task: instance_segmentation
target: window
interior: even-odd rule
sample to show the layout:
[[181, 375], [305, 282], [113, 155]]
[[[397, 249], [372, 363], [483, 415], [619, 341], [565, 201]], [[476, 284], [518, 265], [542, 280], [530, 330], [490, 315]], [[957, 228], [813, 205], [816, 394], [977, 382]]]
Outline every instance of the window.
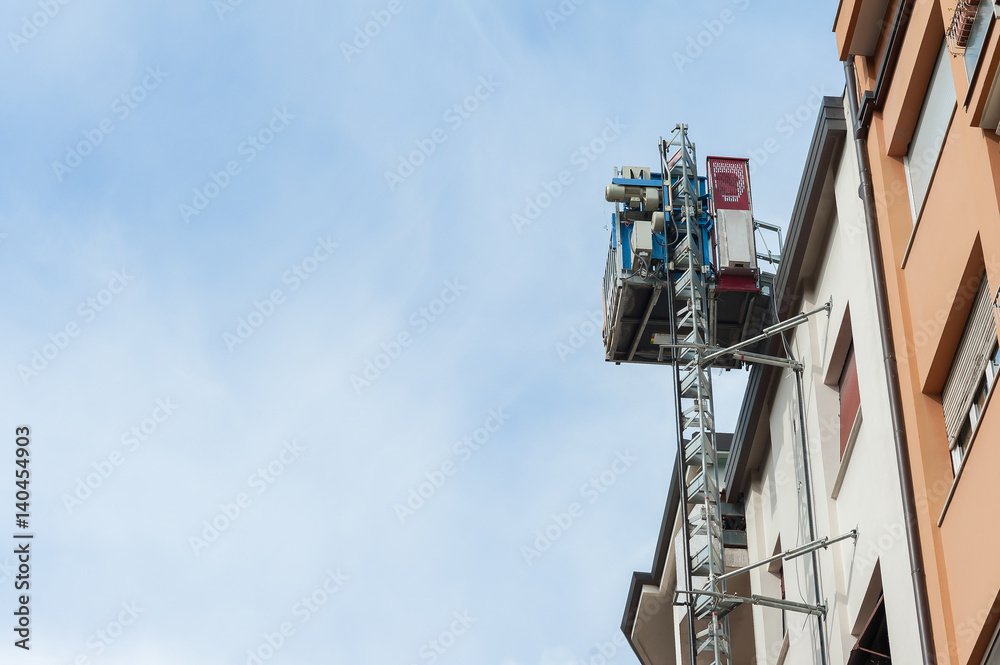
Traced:
[[942, 402], [953, 469], [956, 475], [967, 452], [968, 447], [985, 410], [987, 398], [997, 377], [1000, 355], [988, 282], [984, 275], [978, 290], [964, 331], [942, 393]]
[[953, 40], [957, 52], [965, 49], [962, 55], [968, 82], [971, 81], [974, 72], [985, 41], [985, 36], [995, 9], [993, 0], [958, 0], [956, 5], [948, 32], [948, 37]]
[[851, 342], [839, 382], [840, 404], [840, 458], [843, 459], [860, 409], [860, 397], [856, 364], [853, 344]]
[[956, 96], [947, 47], [943, 42], [932, 72], [923, 106], [921, 110], [904, 160], [904, 164], [910, 196], [913, 219], [915, 224], [922, 209], [930, 183], [931, 177], [938, 160], [956, 102]]
[[848, 665], [891, 665], [891, 657], [888, 630], [885, 611], [884, 600], [880, 597], [874, 611], [870, 617], [852, 651], [848, 660]]

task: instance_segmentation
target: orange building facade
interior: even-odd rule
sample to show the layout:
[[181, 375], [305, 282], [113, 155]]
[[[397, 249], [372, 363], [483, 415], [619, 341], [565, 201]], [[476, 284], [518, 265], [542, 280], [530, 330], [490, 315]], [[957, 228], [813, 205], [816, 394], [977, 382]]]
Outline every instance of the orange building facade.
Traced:
[[869, 221], [877, 227], [895, 359], [885, 361], [898, 373], [898, 411], [912, 482], [911, 497], [919, 540], [909, 559], [915, 588], [922, 587], [923, 642], [930, 648], [923, 661], [955, 665], [997, 665], [1000, 661], [997, 629], [1000, 616], [1000, 529], [996, 528], [996, 489], [1000, 483], [1000, 406], [990, 406], [1000, 367], [997, 339], [997, 295], [1000, 288], [1000, 99], [1000, 7], [991, 0], [841, 0], [835, 20], [837, 46], [855, 96], [854, 131], [870, 167], [868, 195]]

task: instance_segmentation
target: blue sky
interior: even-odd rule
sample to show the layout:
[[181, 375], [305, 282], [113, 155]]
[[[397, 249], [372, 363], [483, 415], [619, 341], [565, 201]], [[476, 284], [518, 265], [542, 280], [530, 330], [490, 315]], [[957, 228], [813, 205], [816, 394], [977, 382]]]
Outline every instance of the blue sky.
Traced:
[[[2, 495], [13, 505], [13, 428], [31, 426], [32, 654], [13, 648], [8, 625], [1, 660], [13, 663], [248, 663], [315, 663], [566, 665], [590, 659], [617, 634], [631, 572], [650, 568], [674, 451], [669, 374], [663, 369], [607, 365], [591, 319], [599, 310], [611, 207], [602, 197], [615, 165], [655, 165], [657, 139], [685, 121], [701, 153], [752, 157], [755, 216], [783, 225], [790, 212], [821, 94], [838, 95], [844, 84], [831, 30], [836, 3], [701, 2], [623, 3], [380, 2], [345, 4], [292, 1], [67, 2], [14, 0], [0, 9], [3, 132], [0, 136], [0, 280], [4, 285], [0, 386], [8, 452]], [[743, 379], [734, 372], [716, 383], [723, 425], [733, 426]], [[0, 607], [13, 625], [12, 555], [0, 554]], [[548, 526], [560, 536], [537, 558], [524, 552]], [[617, 647], [608, 662], [635, 663], [632, 653]]]

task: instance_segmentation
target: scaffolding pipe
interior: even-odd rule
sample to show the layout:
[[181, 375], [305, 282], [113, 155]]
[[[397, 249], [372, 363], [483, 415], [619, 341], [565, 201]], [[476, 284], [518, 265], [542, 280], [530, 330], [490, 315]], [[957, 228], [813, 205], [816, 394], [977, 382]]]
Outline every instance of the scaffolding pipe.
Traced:
[[810, 316], [823, 311], [829, 312], [832, 307], [832, 300], [822, 306], [808, 312], [804, 312], [772, 326], [765, 328], [761, 334], [738, 343], [734, 345], [708, 355], [702, 359], [702, 363], [706, 364], [718, 357], [732, 352], [744, 347], [749, 346], [805, 322]]
[[801, 367], [801, 363], [783, 358], [747, 352], [737, 351], [732, 353], [735, 359], [746, 362], [777, 366], [793, 369], [797, 369]]
[[[811, 539], [816, 539], [812, 491], [811, 475], [809, 463], [809, 457], [805, 426], [804, 397], [803, 383], [802, 379], [803, 369], [795, 370], [797, 396], [800, 426], [800, 434], [802, 454], [804, 484], [806, 495], [809, 535]], [[818, 616], [821, 665], [827, 665], [827, 658], [825, 636], [824, 616]], [[813, 584], [816, 601], [820, 601], [819, 573], [818, 560], [815, 550], [811, 550], [811, 559], [813, 570]], [[794, 359], [790, 345], [785, 341], [783, 336], [788, 355]]]
[[[806, 422], [804, 406], [804, 393], [802, 377], [805, 368], [801, 365], [794, 370], [796, 382], [796, 390], [803, 470], [804, 487], [806, 495], [805, 504], [808, 521], [808, 536], [812, 542], [816, 540], [811, 476], [809, 462], [808, 442], [806, 436]], [[821, 665], [828, 665], [824, 621], [825, 614], [818, 616], [819, 652]], [[818, 558], [815, 550], [811, 550], [811, 555], [813, 587], [816, 600], [819, 603], [820, 595]], [[793, 361], [797, 360], [790, 344], [783, 333], [781, 339], [787, 357]], [[810, 314], [825, 310], [829, 312], [832, 308], [832, 297], [823, 307], [812, 310]], [[773, 315], [778, 320], [778, 314], [776, 302], [772, 299], [771, 304]], [[804, 313], [791, 318], [789, 322], [803, 317]]]
[[[790, 609], [794, 611], [799, 611], [817, 616], [821, 620], [825, 616], [827, 608], [824, 604], [813, 606], [803, 603], [798, 603], [794, 601], [780, 600], [770, 598], [757, 595], [752, 595], [750, 601], [752, 604], [770, 607], [783, 610]], [[823, 657], [825, 663], [825, 654]]]
[[826, 537], [797, 548], [778, 553], [772, 556], [730, 572], [723, 575], [718, 578], [720, 580], [728, 579], [762, 566], [781, 559], [788, 560], [798, 557], [818, 549], [825, 549], [831, 545], [849, 538], [857, 539], [858, 533], [857, 528], [843, 535], [833, 538]]
[[825, 616], [827, 609], [825, 604], [810, 605], [806, 603], [768, 597], [754, 594], [750, 598], [705, 590], [690, 591], [682, 590], [675, 590], [675, 599], [677, 594], [682, 594], [694, 596], [706, 596], [738, 604], [751, 604], [785, 610], [796, 611], [821, 617]]

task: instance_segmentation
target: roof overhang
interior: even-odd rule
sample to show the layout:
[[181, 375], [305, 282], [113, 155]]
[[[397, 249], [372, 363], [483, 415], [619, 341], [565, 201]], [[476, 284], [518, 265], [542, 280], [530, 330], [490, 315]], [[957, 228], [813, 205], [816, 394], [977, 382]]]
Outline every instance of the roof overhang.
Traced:
[[[780, 321], [797, 313], [805, 291], [813, 282], [832, 230], [836, 207], [834, 190], [836, 175], [848, 133], [843, 96], [823, 98], [786, 235], [782, 259], [775, 278], [775, 302]], [[731, 453], [725, 470], [724, 501], [735, 502], [746, 487], [749, 470], [753, 469], [763, 453], [765, 437], [758, 434], [776, 367], [756, 364], [752, 369], [738, 420]], [[770, 339], [768, 354], [783, 356], [784, 352], [779, 335]]]

